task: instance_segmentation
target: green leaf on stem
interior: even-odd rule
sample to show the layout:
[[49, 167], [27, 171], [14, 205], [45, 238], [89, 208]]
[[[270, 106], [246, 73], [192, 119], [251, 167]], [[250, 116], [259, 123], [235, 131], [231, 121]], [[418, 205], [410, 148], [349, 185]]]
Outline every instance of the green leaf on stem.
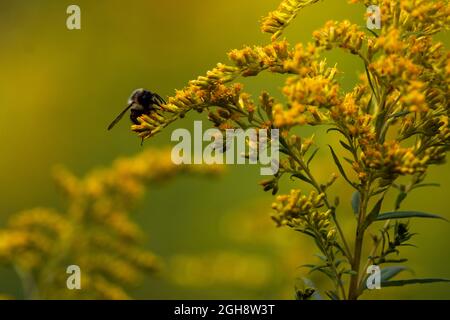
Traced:
[[396, 211], [400, 208], [401, 204], [406, 197], [407, 197], [407, 193], [406, 193], [402, 191], [398, 194], [398, 195], [396, 199], [395, 205], [395, 209]]
[[405, 111], [402, 111], [389, 115], [388, 119], [389, 118], [398, 118], [406, 115], [412, 112], [408, 110], [403, 110]]
[[441, 216], [434, 214], [416, 211], [395, 211], [391, 212], [386, 212], [381, 214], [377, 216], [376, 220], [382, 221], [380, 220], [397, 219], [412, 218], [416, 217], [423, 218], [428, 218], [441, 219], [447, 221], [449, 221], [447, 219]]
[[310, 179], [309, 179], [303, 174], [299, 172], [298, 173], [292, 174], [290, 177], [290, 179], [294, 178], [294, 177], [299, 179], [310, 184], [312, 183]]
[[445, 282], [450, 282], [450, 279], [436, 278], [426, 278], [422, 279], [413, 279], [399, 280], [391, 281], [381, 282], [381, 286], [384, 287], [402, 286], [406, 285], [415, 284], [424, 284], [428, 283]]
[[386, 267], [381, 270], [381, 282], [391, 279], [403, 271], [408, 270], [410, 269], [404, 266], [388, 266], [390, 267]]
[[383, 197], [379, 199], [370, 212], [367, 216], [364, 222], [363, 226], [363, 230], [367, 228], [373, 221], [377, 220], [378, 217], [381, 209], [382, 203], [384, 199], [384, 195]]
[[355, 191], [352, 195], [351, 203], [354, 214], [357, 215], [359, 214], [361, 199], [361, 195], [359, 191]]
[[350, 146], [343, 141], [341, 140], [339, 141], [342, 146], [347, 150], [351, 152], [353, 152], [352, 148]]
[[383, 260], [383, 263], [403, 263], [408, 261], [408, 259], [406, 258], [403, 258], [399, 259], [387, 259]]
[[411, 190], [424, 187], [440, 187], [440, 184], [438, 183], [424, 183], [420, 184], [417, 184], [412, 187]]
[[313, 159], [317, 153], [319, 149], [320, 148], [316, 148], [312, 153], [308, 160], [307, 161], [307, 167], [309, 168], [310, 163]]
[[326, 133], [333, 132], [331, 131], [335, 131], [339, 132], [345, 136], [346, 136], [346, 133], [340, 129], [338, 128], [332, 127], [334, 128], [331, 128], [327, 129]]
[[351, 185], [356, 188], [355, 184], [349, 180], [338, 158], [332, 147], [329, 145], [328, 145], [332, 154], [333, 159], [341, 174], [347, 182]]

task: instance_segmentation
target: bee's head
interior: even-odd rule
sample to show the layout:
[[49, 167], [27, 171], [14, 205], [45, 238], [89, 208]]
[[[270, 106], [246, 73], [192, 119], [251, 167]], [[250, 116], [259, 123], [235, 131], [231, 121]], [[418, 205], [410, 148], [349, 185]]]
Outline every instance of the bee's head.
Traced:
[[136, 89], [131, 95], [129, 99], [129, 103], [135, 103], [145, 107], [150, 106], [153, 102], [153, 93], [147, 90], [140, 88], [141, 89]]
[[154, 105], [161, 106], [161, 105], [166, 103], [164, 99], [160, 96], [157, 94], [147, 90], [140, 88], [142, 89], [136, 89], [129, 98], [128, 105], [137, 104], [145, 108], [146, 108], [150, 107]]

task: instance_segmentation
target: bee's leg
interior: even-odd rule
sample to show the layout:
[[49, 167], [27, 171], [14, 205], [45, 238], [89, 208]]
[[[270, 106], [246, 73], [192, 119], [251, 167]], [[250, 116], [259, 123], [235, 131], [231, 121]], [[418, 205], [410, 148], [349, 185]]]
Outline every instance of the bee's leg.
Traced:
[[157, 101], [156, 97], [152, 102], [152, 104], [150, 108], [154, 108], [159, 107], [159, 109], [162, 105], [158, 99]]
[[154, 99], [157, 105], [160, 106], [163, 104], [166, 104], [166, 102], [162, 97], [157, 94], [154, 94], [155, 99]]
[[133, 124], [138, 125], [140, 124], [139, 119], [138, 121], [138, 116], [136, 115], [130, 114], [130, 119]]
[[130, 119], [133, 124], [139, 125], [140, 123], [138, 119], [143, 113], [139, 110], [135, 110], [131, 109], [130, 112]]

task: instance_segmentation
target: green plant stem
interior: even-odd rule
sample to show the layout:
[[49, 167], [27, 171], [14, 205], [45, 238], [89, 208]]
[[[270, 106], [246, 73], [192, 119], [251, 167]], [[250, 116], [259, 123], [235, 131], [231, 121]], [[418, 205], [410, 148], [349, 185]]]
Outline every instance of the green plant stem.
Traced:
[[353, 275], [352, 275], [350, 283], [349, 292], [348, 296], [349, 300], [356, 300], [358, 297], [359, 293], [359, 289], [358, 287], [359, 283], [358, 278], [359, 280], [360, 270], [360, 265], [362, 249], [364, 233], [364, 231], [358, 231], [356, 237], [354, 254], [354, 258], [352, 262], [352, 269], [357, 273]]
[[[378, 241], [375, 241], [369, 257], [366, 262], [362, 270], [366, 270], [369, 265], [372, 260], [373, 262], [373, 257], [376, 253], [377, 250], [380, 243], [380, 240], [376, 240]], [[363, 282], [364, 280], [364, 276], [361, 274], [359, 281], [359, 285], [360, 291], [364, 284]], [[387, 230], [389, 226], [391, 220], [387, 220], [384, 225], [382, 229], [383, 230]]]
[[361, 192], [361, 204], [359, 212], [357, 229], [356, 230], [355, 245], [352, 263], [351, 262], [352, 270], [356, 272], [351, 277], [348, 296], [349, 300], [356, 300], [359, 295], [359, 285], [361, 257], [362, 253], [364, 238], [365, 228], [363, 228], [365, 218], [368, 204], [370, 187], [370, 183], [367, 183], [366, 187]]

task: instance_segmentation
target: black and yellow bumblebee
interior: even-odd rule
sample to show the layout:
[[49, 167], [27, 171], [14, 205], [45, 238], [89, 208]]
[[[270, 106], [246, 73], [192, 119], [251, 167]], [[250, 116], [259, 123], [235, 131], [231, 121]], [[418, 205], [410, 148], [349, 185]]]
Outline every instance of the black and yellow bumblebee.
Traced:
[[139, 124], [138, 118], [144, 114], [148, 115], [149, 114], [158, 107], [161, 107], [161, 105], [166, 103], [162, 97], [157, 94], [147, 90], [141, 88], [134, 90], [129, 99], [127, 107], [114, 119], [108, 127], [108, 130], [111, 130], [121, 119], [128, 110], [130, 110], [130, 118], [131, 122], [135, 124]]

